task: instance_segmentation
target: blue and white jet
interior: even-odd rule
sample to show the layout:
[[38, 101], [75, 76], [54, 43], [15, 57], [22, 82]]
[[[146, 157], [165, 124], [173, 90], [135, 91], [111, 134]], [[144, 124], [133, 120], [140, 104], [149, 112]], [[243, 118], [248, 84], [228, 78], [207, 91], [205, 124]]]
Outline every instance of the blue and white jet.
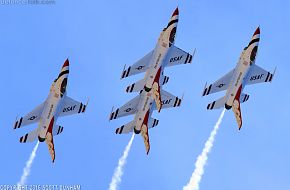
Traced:
[[272, 81], [276, 68], [272, 74], [255, 64], [256, 56], [260, 39], [260, 28], [258, 27], [254, 33], [250, 42], [243, 50], [241, 54], [237, 64], [235, 68], [229, 72], [224, 76], [212, 84], [208, 86], [206, 85], [202, 95], [205, 96], [214, 93], [222, 91], [227, 90], [225, 96], [207, 105], [207, 110], [218, 109], [224, 106], [227, 110], [232, 109], [235, 115], [238, 125], [239, 131], [242, 126], [242, 118], [241, 114], [240, 103], [246, 102], [249, 98], [249, 95], [242, 92], [245, 86], [259, 83], [270, 82]]
[[127, 87], [125, 91], [129, 93], [134, 92], [139, 92], [139, 95], [121, 107], [112, 112], [109, 119], [111, 120], [130, 115], [135, 114], [134, 120], [116, 129], [116, 134], [121, 134], [133, 132], [137, 134], [141, 133], [145, 144], [146, 152], [148, 155], [150, 148], [149, 137], [148, 132], [148, 128], [152, 128], [158, 124], [158, 120], [151, 117], [153, 111], [157, 109], [159, 113], [161, 109], [167, 108], [178, 107], [181, 103], [181, 99], [163, 90], [162, 91], [162, 86], [168, 82], [169, 77], [165, 76], [163, 72], [165, 67], [183, 64], [189, 64], [192, 60], [192, 55], [180, 49], [174, 45], [179, 13], [178, 8], [176, 8], [167, 26], [162, 31], [155, 48], [134, 64], [126, 69], [123, 70], [121, 79], [141, 73], [146, 72], [145, 77], [141, 80]]

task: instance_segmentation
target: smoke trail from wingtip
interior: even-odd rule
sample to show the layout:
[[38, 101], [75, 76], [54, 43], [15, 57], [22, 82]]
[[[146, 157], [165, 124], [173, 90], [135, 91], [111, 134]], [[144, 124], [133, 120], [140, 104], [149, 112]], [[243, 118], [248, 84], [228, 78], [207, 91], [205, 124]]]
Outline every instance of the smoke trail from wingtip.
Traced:
[[121, 182], [121, 178], [123, 174], [123, 168], [126, 163], [127, 158], [130, 150], [131, 148], [132, 143], [134, 139], [134, 134], [135, 136], [134, 132], [133, 134], [123, 153], [122, 157], [120, 158], [118, 162], [118, 166], [116, 167], [110, 184], [109, 189], [110, 190], [117, 190], [118, 188], [119, 183]]
[[183, 190], [199, 190], [199, 185], [203, 175], [204, 171], [204, 167], [207, 162], [208, 156], [212, 148], [214, 140], [218, 130], [223, 118], [225, 111], [225, 109], [224, 109], [221, 114], [210, 135], [210, 136], [206, 142], [201, 154], [198, 157], [196, 162], [195, 163], [195, 169], [191, 176], [190, 180], [187, 185], [183, 187]]
[[27, 162], [26, 161], [26, 165], [24, 169], [23, 168], [23, 173], [20, 180], [17, 184], [18, 190], [20, 186], [25, 185], [27, 178], [30, 174], [30, 170], [33, 163], [34, 159], [36, 156], [36, 152], [38, 148], [39, 142], [39, 140], [33, 149], [33, 151], [32, 151], [30, 156]]

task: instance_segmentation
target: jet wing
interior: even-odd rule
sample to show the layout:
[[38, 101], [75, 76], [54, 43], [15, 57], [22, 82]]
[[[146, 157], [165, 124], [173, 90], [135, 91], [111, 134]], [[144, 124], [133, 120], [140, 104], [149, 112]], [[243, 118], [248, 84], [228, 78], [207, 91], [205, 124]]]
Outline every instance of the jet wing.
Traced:
[[246, 85], [250, 85], [260, 83], [267, 82], [271, 82], [274, 75], [274, 72], [273, 74], [256, 65], [252, 65], [250, 70], [245, 81]]
[[139, 60], [134, 64], [133, 65], [128, 67], [128, 68], [123, 70], [122, 74], [121, 79], [134, 75], [144, 72], [149, 68], [149, 64], [152, 58], [152, 57], [154, 50], [153, 50], [149, 52], [149, 53]]
[[[181, 103], [182, 100], [176, 96], [175, 96], [168, 92], [164, 90], [162, 90], [161, 93], [161, 99], [162, 107], [161, 107], [162, 109], [174, 107], [178, 107], [182, 104]], [[154, 109], [156, 109], [156, 106], [154, 106]]]
[[195, 50], [193, 54], [193, 55], [192, 55], [175, 46], [172, 46], [165, 62], [166, 66], [165, 64], [166, 67], [173, 66], [181, 64], [190, 64], [193, 56], [195, 52]]
[[137, 107], [140, 99], [140, 95], [137, 96], [131, 100], [121, 107], [112, 112], [111, 112], [109, 120], [117, 119], [117, 118], [126, 116], [134, 114], [137, 112]]
[[221, 91], [226, 90], [228, 87], [234, 72], [234, 69], [233, 69], [221, 78], [215, 82], [204, 89], [202, 96], [204, 96]]
[[84, 105], [84, 104], [73, 99], [67, 96], [68, 97], [65, 97], [63, 104], [63, 106], [60, 112], [59, 116], [65, 116], [75, 114], [84, 113], [86, 109], [86, 106], [88, 105]]
[[33, 110], [23, 117], [22, 117], [18, 120], [15, 122], [14, 129], [20, 128], [20, 127], [28, 125], [35, 123], [39, 121], [44, 108], [45, 102], [43, 102], [43, 103], [39, 105]]

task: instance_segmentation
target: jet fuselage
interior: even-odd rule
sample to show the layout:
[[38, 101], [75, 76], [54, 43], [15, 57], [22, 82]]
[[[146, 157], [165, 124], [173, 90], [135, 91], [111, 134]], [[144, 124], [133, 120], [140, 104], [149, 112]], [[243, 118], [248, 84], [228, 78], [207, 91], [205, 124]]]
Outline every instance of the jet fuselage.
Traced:
[[178, 22], [178, 13], [179, 15], [178, 9], [176, 9], [171, 18], [166, 28], [164, 28], [160, 35], [157, 43], [154, 50], [152, 58], [150, 62], [150, 66], [145, 75], [144, 81], [145, 80], [146, 81], [144, 89], [148, 92], [151, 90], [154, 82], [162, 73], [165, 65], [165, 60], [167, 57], [171, 47], [174, 45], [176, 30]]
[[[165, 65], [165, 60], [167, 57], [171, 47], [174, 45], [176, 31], [178, 20], [178, 9], [176, 9], [173, 14], [166, 28], [164, 28], [160, 35], [157, 43], [154, 50], [152, 58], [150, 61], [149, 68], [146, 73], [144, 78], [145, 82], [144, 90], [140, 94], [140, 102], [139, 106], [138, 111], [135, 116], [135, 122], [134, 131], [136, 134], [140, 133], [143, 125], [146, 125], [148, 128], [148, 123], [151, 116], [153, 110], [153, 106], [156, 106], [154, 96], [152, 89], [158, 83], [160, 89], [162, 88], [160, 84], [159, 85], [159, 80], [163, 72]], [[162, 102], [159, 103], [162, 104]]]
[[145, 85], [145, 89], [148, 93], [152, 88], [152, 86], [156, 77], [159, 77], [156, 75], [161, 75], [164, 69], [164, 60], [165, 60], [167, 56], [169, 51], [170, 51], [169, 42], [168, 40], [164, 39], [162, 32], [159, 39], [154, 51], [152, 58], [150, 62], [151, 62], [150, 66], [145, 75], [145, 78], [144, 78], [146, 82]]
[[155, 102], [151, 92], [142, 91], [140, 95], [140, 102], [139, 104], [138, 111], [136, 114], [134, 119], [135, 123], [134, 128], [134, 132], [137, 134], [139, 134], [142, 128], [143, 124], [144, 124], [148, 126], [148, 121], [151, 116], [153, 110], [153, 106], [155, 106]]
[[48, 129], [49, 130], [53, 131], [52, 130], [57, 119], [63, 102], [64, 97], [65, 96], [61, 97], [56, 93], [54, 91], [50, 91], [50, 93], [47, 99], [45, 104], [45, 108], [43, 111], [39, 124], [40, 132], [39, 130], [39, 135], [38, 137], [40, 142], [46, 141], [45, 140]]
[[50, 92], [47, 99], [46, 100], [43, 112], [42, 112], [38, 128], [39, 128], [39, 132], [38, 138], [40, 142], [44, 142], [47, 136], [48, 131], [52, 134], [53, 128], [55, 125], [57, 119], [61, 110], [59, 110], [63, 107], [63, 103], [66, 96], [66, 90], [68, 75], [68, 66], [64, 65], [61, 72], [58, 77], [53, 83], [50, 88]]
[[250, 65], [248, 61], [244, 58], [243, 53], [242, 54], [236, 67], [234, 71], [233, 78], [232, 78], [228, 89], [226, 93], [226, 99], [225, 108], [227, 109], [231, 109], [233, 102], [236, 96], [239, 89], [240, 87], [242, 91], [243, 87], [244, 80], [250, 68]]
[[259, 27], [255, 32], [248, 46], [244, 48], [242, 52], [238, 62], [234, 70], [234, 73], [226, 93], [226, 99], [225, 108], [227, 109], [231, 109], [233, 105], [234, 100], [240, 98], [240, 95], [245, 85], [245, 80], [247, 77], [252, 65], [255, 64], [256, 53], [257, 53], [260, 36], [260, 32]]

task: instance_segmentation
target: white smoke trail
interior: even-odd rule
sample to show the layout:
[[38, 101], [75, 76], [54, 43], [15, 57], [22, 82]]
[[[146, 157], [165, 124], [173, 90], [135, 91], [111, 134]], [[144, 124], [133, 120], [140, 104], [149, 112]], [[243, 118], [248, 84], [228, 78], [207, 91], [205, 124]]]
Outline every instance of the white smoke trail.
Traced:
[[20, 180], [17, 184], [17, 188], [19, 189], [22, 185], [25, 185], [28, 175], [29, 177], [31, 167], [33, 163], [34, 159], [35, 158], [37, 149], [38, 149], [39, 141], [38, 141], [34, 148], [33, 149], [33, 150], [29, 158], [29, 159], [26, 163], [26, 165], [24, 169], [23, 168], [23, 173]]
[[118, 188], [119, 183], [121, 182], [121, 178], [123, 174], [123, 168], [126, 163], [127, 158], [133, 141], [134, 139], [134, 134], [135, 136], [134, 132], [133, 134], [123, 153], [122, 157], [119, 159], [117, 168], [115, 169], [109, 188], [109, 190], [117, 190]]
[[209, 138], [206, 142], [201, 154], [198, 157], [196, 162], [195, 163], [195, 168], [194, 172], [193, 172], [190, 180], [187, 185], [183, 187], [183, 190], [199, 190], [199, 185], [204, 172], [204, 167], [207, 162], [208, 156], [212, 148], [214, 140], [218, 130], [223, 118], [225, 111], [225, 109], [224, 109], [221, 114], [211, 133]]

